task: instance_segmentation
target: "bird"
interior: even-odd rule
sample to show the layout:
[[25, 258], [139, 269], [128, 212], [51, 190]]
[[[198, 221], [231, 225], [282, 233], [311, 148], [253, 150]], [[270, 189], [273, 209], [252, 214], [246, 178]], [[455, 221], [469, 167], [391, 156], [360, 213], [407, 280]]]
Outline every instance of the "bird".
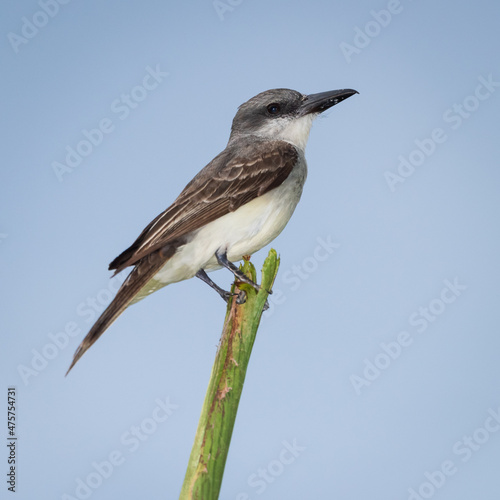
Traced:
[[259, 286], [242, 273], [234, 263], [266, 246], [281, 233], [291, 217], [300, 199], [307, 174], [305, 150], [313, 120], [323, 112], [359, 92], [350, 88], [306, 95], [291, 89], [279, 88], [262, 92], [242, 104], [234, 117], [227, 146], [190, 181], [171, 205], [147, 225], [130, 247], [117, 256], [108, 266], [115, 275], [128, 268], [133, 267], [116, 295], [94, 324], [77, 349], [66, 376], [83, 355], [126, 308], [166, 285], [196, 277], [208, 284], [227, 302], [231, 294], [214, 283], [206, 272], [224, 268], [230, 270], [237, 280], [247, 283], [258, 290]]

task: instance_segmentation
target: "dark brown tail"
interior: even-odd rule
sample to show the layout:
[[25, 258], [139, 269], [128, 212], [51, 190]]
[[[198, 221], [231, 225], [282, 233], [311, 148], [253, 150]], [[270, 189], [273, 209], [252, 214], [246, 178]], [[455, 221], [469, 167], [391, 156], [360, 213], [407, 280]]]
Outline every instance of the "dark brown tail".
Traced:
[[145, 258], [139, 262], [129, 275], [120, 288], [113, 300], [97, 320], [88, 333], [75, 352], [73, 360], [66, 374], [67, 375], [77, 362], [83, 355], [130, 304], [139, 292], [154, 275], [165, 262], [159, 262], [158, 259], [151, 259]]

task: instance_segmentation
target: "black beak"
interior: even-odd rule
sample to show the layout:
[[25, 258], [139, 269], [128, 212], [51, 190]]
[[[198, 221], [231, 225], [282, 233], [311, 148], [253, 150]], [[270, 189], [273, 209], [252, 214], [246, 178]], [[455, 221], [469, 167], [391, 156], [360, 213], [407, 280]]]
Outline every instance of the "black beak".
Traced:
[[359, 93], [355, 90], [351, 89], [342, 89], [340, 90], [330, 91], [308, 95], [305, 98], [299, 110], [299, 115], [304, 115], [312, 113], [320, 113], [326, 110], [353, 95]]

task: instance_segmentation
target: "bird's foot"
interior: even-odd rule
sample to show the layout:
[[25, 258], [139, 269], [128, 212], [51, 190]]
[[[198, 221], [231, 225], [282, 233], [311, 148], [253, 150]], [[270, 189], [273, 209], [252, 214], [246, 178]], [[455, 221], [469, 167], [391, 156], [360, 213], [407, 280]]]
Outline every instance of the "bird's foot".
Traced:
[[223, 300], [227, 303], [232, 296], [237, 294], [225, 290], [220, 287], [211, 280], [203, 269], [201, 269], [196, 273], [196, 277], [197, 277], [206, 283], [218, 293]]
[[237, 295], [239, 294], [229, 292], [229, 291], [222, 290], [219, 294], [226, 303], [228, 303], [230, 298]]
[[237, 297], [236, 302], [239, 305], [246, 303], [247, 295], [245, 291], [244, 290], [240, 290]]
[[238, 280], [251, 286], [258, 292], [259, 292], [261, 288], [260, 285], [256, 284], [231, 262], [227, 258], [226, 252], [222, 253], [223, 252], [216, 252], [215, 257], [216, 255], [217, 262], [222, 266], [231, 271]]

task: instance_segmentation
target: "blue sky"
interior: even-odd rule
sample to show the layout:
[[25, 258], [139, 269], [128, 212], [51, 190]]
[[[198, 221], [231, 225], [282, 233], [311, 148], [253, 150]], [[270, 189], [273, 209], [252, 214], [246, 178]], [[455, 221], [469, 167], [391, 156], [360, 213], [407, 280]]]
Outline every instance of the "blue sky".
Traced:
[[[225, 147], [236, 106], [265, 89], [285, 87], [308, 93], [351, 87], [361, 92], [322, 115], [314, 124], [306, 152], [310, 171], [301, 202], [286, 229], [272, 244], [282, 257], [271, 310], [264, 315], [252, 356], [228, 458], [221, 499], [330, 498], [496, 500], [499, 488], [500, 428], [498, 298], [500, 240], [498, 232], [500, 72], [498, 65], [498, 4], [395, 0], [375, 2], [277, 1], [109, 2], [40, 0], [9, 3], [1, 17], [3, 161], [1, 182], [0, 253], [3, 339], [1, 373], [7, 406], [7, 387], [17, 387], [17, 499], [120, 498], [178, 498], [225, 312], [221, 299], [198, 279], [169, 286], [126, 311], [64, 379], [74, 351], [119, 283], [111, 279], [106, 265], [132, 242], [147, 223], [170, 204], [193, 175]], [[222, 269], [212, 276], [219, 284], [228, 287], [232, 277]], [[269, 249], [262, 249], [252, 260], [259, 269]]]

